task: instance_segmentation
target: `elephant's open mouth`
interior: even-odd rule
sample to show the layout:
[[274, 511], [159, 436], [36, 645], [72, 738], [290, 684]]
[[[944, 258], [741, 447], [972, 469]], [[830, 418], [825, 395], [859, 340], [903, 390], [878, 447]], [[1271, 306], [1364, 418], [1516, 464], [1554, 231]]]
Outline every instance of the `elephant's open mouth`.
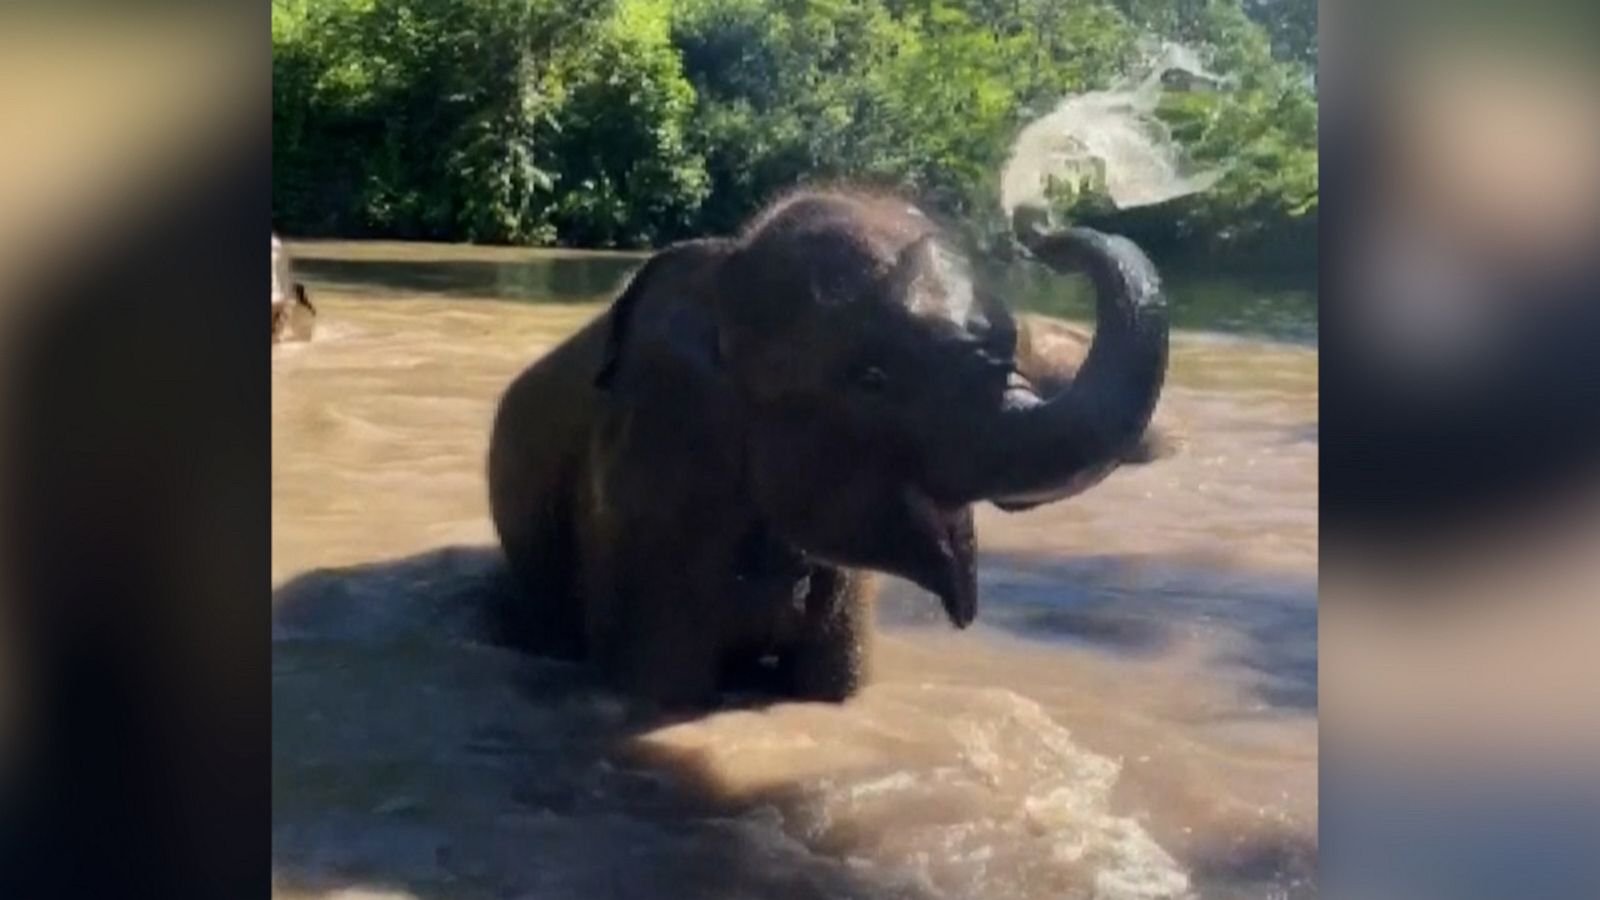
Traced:
[[940, 596], [952, 624], [959, 628], [964, 628], [971, 624], [977, 614], [976, 541], [971, 508], [965, 508], [946, 522], [948, 545], [951, 551], [951, 591]]
[[936, 545], [935, 557], [940, 561], [934, 570], [915, 580], [925, 588], [938, 595], [950, 621], [957, 628], [967, 628], [977, 616], [976, 541], [972, 510], [968, 505], [955, 510], [929, 509], [929, 527]]

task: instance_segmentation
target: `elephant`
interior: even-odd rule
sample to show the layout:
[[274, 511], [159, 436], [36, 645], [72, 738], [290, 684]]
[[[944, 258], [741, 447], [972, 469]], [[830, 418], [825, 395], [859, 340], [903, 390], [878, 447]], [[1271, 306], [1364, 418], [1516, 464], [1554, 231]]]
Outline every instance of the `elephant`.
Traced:
[[311, 340], [317, 312], [307, 295], [304, 285], [294, 279], [290, 259], [277, 233], [271, 235], [272, 245], [272, 342]]
[[951, 624], [964, 629], [978, 614], [973, 505], [984, 500], [1011, 511], [1058, 501], [1090, 489], [1125, 461], [1136, 461], [1166, 374], [1166, 306], [1154, 264], [1129, 240], [1081, 227], [1021, 233], [1022, 245], [1055, 270], [1086, 273], [1096, 290], [1097, 335], [1076, 371], [1053, 371], [1050, 352], [1033, 354], [1031, 373], [1018, 369], [1018, 320], [977, 280], [948, 228], [903, 199], [873, 191], [801, 190], [766, 207], [735, 236], [686, 240], [655, 253], [638, 269], [605, 313], [520, 373], [506, 389], [495, 412], [487, 463], [490, 509], [513, 582], [501, 625], [508, 640], [544, 656], [589, 660], [623, 693], [666, 707], [702, 705], [752, 672], [779, 695], [842, 703], [867, 680], [875, 586], [879, 574], [901, 576], [938, 597]]

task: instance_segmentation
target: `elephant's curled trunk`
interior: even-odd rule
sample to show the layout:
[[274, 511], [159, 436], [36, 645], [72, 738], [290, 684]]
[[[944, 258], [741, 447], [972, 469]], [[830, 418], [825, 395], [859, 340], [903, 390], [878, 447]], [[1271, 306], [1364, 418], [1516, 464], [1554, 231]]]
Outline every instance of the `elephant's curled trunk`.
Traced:
[[1159, 275], [1148, 257], [1129, 239], [1078, 226], [1060, 231], [1023, 233], [1021, 241], [1032, 254], [1058, 272], [1081, 272], [1089, 277], [1096, 294], [1096, 332], [1084, 364], [1068, 387], [1049, 400], [1026, 388], [1010, 392], [987, 443], [989, 460], [980, 466], [986, 474], [982, 495], [1004, 508], [1021, 508], [1068, 497], [1096, 484], [1125, 460], [1147, 429], [1163, 384], [1167, 365], [1168, 329]]

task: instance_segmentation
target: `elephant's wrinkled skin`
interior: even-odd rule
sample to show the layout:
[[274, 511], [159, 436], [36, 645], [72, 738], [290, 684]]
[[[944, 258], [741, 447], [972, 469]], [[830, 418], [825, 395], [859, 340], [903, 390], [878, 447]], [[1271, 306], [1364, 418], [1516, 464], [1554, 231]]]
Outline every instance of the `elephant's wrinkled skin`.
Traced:
[[316, 312], [307, 295], [304, 285], [294, 280], [291, 263], [277, 235], [271, 234], [272, 268], [272, 329], [272, 342], [309, 340], [313, 334]]
[[511, 608], [511, 635], [542, 653], [596, 659], [620, 688], [670, 704], [704, 702], [732, 671], [763, 671], [781, 679], [780, 689], [804, 698], [840, 700], [856, 691], [865, 678], [874, 570], [905, 577], [939, 596], [952, 623], [963, 628], [977, 615], [972, 504], [985, 499], [1011, 510], [1059, 500], [1087, 489], [1139, 451], [1166, 369], [1167, 330], [1158, 279], [1146, 257], [1129, 241], [1080, 228], [1023, 238], [1033, 253], [1054, 268], [1087, 272], [1098, 290], [1098, 335], [1076, 372], [1050, 369], [1051, 352], [1024, 354], [1035, 371], [1018, 372], [1016, 319], [977, 283], [934, 221], [896, 198], [831, 192], [793, 195], [759, 216], [739, 238], [683, 242], [652, 256], [605, 314], [522, 373], [501, 398], [489, 454], [490, 506], [509, 564], [525, 590]]

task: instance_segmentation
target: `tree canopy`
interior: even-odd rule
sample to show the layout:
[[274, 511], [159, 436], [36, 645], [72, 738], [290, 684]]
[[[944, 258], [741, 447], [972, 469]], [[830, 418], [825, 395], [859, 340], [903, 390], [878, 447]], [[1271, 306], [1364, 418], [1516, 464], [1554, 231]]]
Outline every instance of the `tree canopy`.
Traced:
[[[1315, 3], [1310, 0], [273, 0], [274, 212], [277, 227], [290, 234], [618, 247], [652, 246], [690, 235], [727, 232], [776, 193], [807, 181], [853, 181], [894, 186], [970, 223], [995, 222], [999, 175], [1018, 130], [1066, 95], [1107, 87], [1138, 62], [1141, 38], [1173, 38], [1193, 48], [1229, 86], [1220, 92], [1172, 94], [1160, 112], [1195, 162], [1222, 164], [1228, 172], [1214, 189], [1149, 214], [1164, 240], [1210, 251], [1247, 250], [1316, 222]], [[1067, 215], [1088, 215], [1096, 199], [1087, 195], [1062, 200]]]

